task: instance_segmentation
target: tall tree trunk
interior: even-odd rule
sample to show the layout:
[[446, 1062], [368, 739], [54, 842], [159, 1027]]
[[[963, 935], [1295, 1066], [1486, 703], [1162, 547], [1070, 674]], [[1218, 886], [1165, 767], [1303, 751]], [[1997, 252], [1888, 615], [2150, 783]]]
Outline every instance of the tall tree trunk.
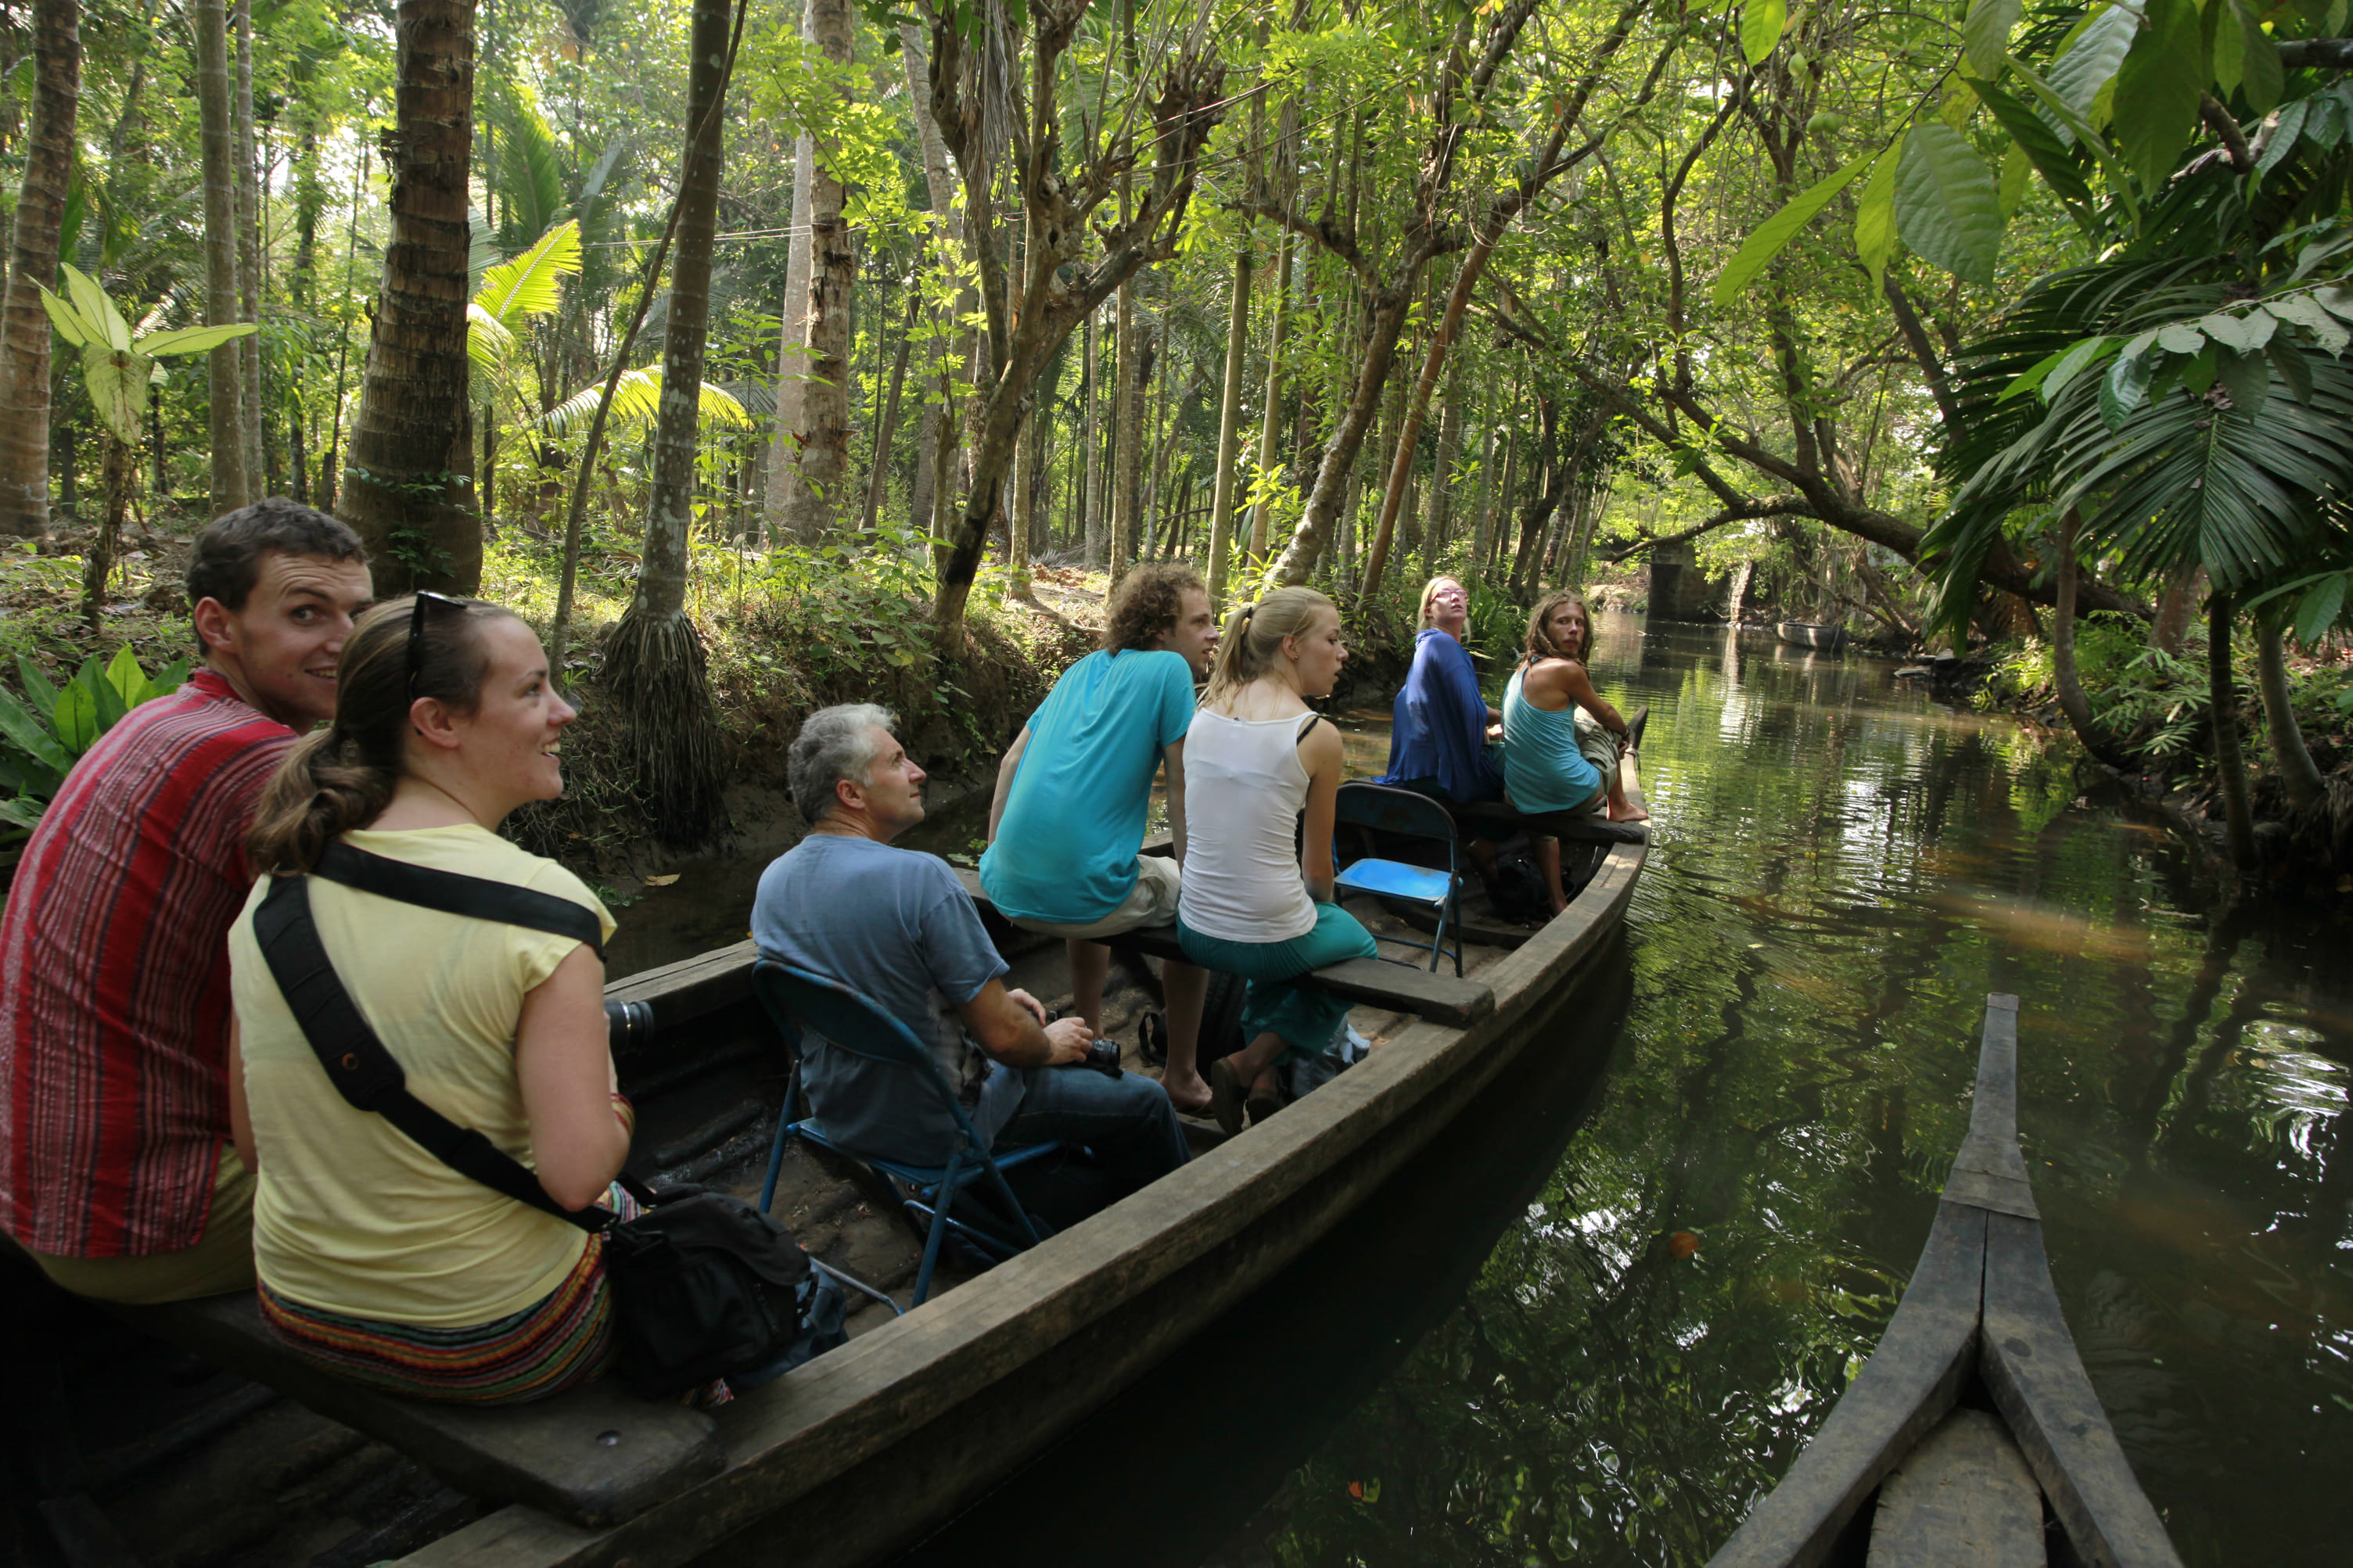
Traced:
[[1141, 384], [1136, 326], [1133, 304], [1134, 284], [1132, 279], [1118, 289], [1115, 329], [1113, 414], [1115, 447], [1113, 462], [1109, 580], [1115, 586], [1124, 577], [1133, 559], [1136, 529], [1134, 510], [1140, 464]]
[[909, 288], [907, 310], [892, 371], [886, 396], [872, 447], [868, 486], [861, 521], [861, 532], [871, 534], [874, 530], [890, 468], [902, 392], [922, 294], [919, 287]]
[[2232, 609], [2229, 597], [2218, 589], [2211, 592], [2208, 604], [2210, 707], [2218, 779], [2225, 814], [2226, 837], [2232, 862], [2242, 875], [2253, 873], [2257, 860], [2231, 657]]
[[1427, 578], [1435, 574], [1439, 555], [1448, 542], [1452, 511], [1452, 491], [1463, 420], [1461, 381], [1463, 362], [1458, 356], [1450, 375], [1441, 413], [1428, 501], [1428, 514], [1423, 531], [1424, 560], [1422, 575]]
[[1504, 464], [1497, 489], [1482, 521], [1482, 537], [1477, 558], [1478, 570], [1488, 571], [1495, 561], [1504, 530], [1497, 526], [1511, 518], [1518, 474], [1521, 432], [1514, 422], [1506, 433]]
[[2121, 772], [2133, 772], [2137, 764], [2095, 720], [2077, 668], [2075, 625], [2079, 567], [2075, 542], [2081, 516], [2071, 507], [2060, 521], [2054, 543], [2055, 560], [2053, 639], [2054, 684], [2059, 703], [2082, 743], [2096, 759]]
[[1277, 584], [1286, 585], [1303, 583], [1324, 547], [1339, 515], [1342, 492], [1379, 406], [1419, 273], [1418, 263], [1393, 285], [1379, 289], [1373, 301], [1370, 339], [1365, 344], [1353, 392], [1323, 456], [1317, 476], [1293, 534], [1270, 574]]
[[2284, 618], [2257, 622], [2259, 686], [2265, 713], [2267, 734], [2288, 798], [2298, 808], [2308, 808], [2319, 803], [2326, 795], [2325, 780], [2308, 750], [2294, 711], [2284, 657]]
[[2179, 569], [2166, 579], [2158, 595], [2149, 635], [2150, 644], [2168, 655], [2180, 657], [2203, 574], [2201, 567], [2190, 566]]
[[1017, 447], [1013, 490], [1013, 513], [1008, 531], [1006, 559], [1008, 594], [1018, 600], [1032, 599], [1030, 570], [1030, 532], [1035, 510], [1035, 444], [1026, 424], [1016, 437]]
[[1096, 340], [1099, 311], [1091, 311], [1084, 320], [1083, 333], [1082, 400], [1083, 406], [1082, 468], [1082, 495], [1075, 527], [1082, 536], [1083, 564], [1090, 568], [1101, 567], [1108, 561], [1102, 502], [1103, 479], [1103, 435], [1098, 405], [1099, 353]]
[[[789, 536], [787, 520], [793, 510], [807, 366], [806, 352], [812, 259], [808, 222], [815, 176], [814, 138], [805, 133], [797, 138], [787, 244], [787, 262], [776, 373], [775, 420], [769, 451], [765, 506], [769, 537], [778, 542]], [[814, 44], [818, 0], [805, 0], [800, 36], [805, 45]]]
[[4, 303], [0, 302], [0, 535], [37, 539], [47, 534], [52, 327], [38, 289], [56, 285], [61, 223], [70, 175], [79, 92], [81, 53], [76, 0], [34, 0], [35, 90], [21, 184], [12, 226]]
[[[239, 322], [235, 131], [227, 37], [227, 21], [223, 0], [195, 0], [191, 19], [196, 44], [196, 87], [200, 115], [206, 226], [206, 325]], [[211, 467], [210, 504], [215, 517], [251, 501], [241, 410], [243, 385], [239, 342], [232, 341], [212, 350], [207, 356]], [[462, 161], [459, 222], [463, 227]]]
[[652, 444], [652, 472], [639, 574], [632, 602], [607, 641], [601, 677], [639, 794], [650, 807], [656, 835], [682, 847], [706, 841], [722, 817], [720, 736], [708, 689], [705, 649], [684, 607], [691, 561], [699, 406], [707, 344], [712, 269], [723, 159], [721, 124], [741, 21], [731, 37], [729, 0], [694, 0], [690, 40], [688, 133], [680, 173], [675, 255], [664, 343], [662, 385]]
[[1250, 289], [1254, 260], [1246, 220], [1242, 242], [1236, 254], [1230, 296], [1229, 332], [1220, 408], [1219, 432], [1214, 468], [1214, 486], [1208, 544], [1207, 584], [1212, 612], [1222, 612], [1229, 553], [1241, 391], [1248, 331]]
[[[1285, 340], [1289, 325], [1295, 241], [1286, 229], [1280, 237], [1264, 405], [1255, 470], [1261, 479], [1271, 478], [1278, 469]], [[1268, 543], [1272, 501], [1263, 500], [1250, 509], [1247, 554], [1253, 577], [1262, 572]]]
[[344, 478], [341, 511], [367, 545], [378, 595], [389, 596], [421, 587], [471, 595], [480, 585], [482, 534], [473, 486], [467, 314], [470, 247], [469, 215], [474, 37], [472, 0], [402, 0], [396, 15], [396, 129], [385, 141], [392, 176], [391, 235]]
[[[795, 479], [786, 495], [784, 522], [792, 537], [816, 544], [835, 531], [848, 498], [852, 292], [857, 270], [855, 239], [843, 216], [845, 192], [836, 168], [839, 147], [817, 147], [807, 208], [808, 297], [806, 308], [807, 362], [800, 390], [799, 457]], [[815, 43], [830, 61], [846, 66], [851, 62], [853, 25], [849, 0], [809, 0], [810, 28]]]
[[[237, 279], [241, 321], [259, 321], [262, 289], [257, 145], [254, 125], [253, 40], [249, 0], [236, 0], [235, 24], [238, 40], [235, 89], [237, 184]], [[245, 437], [245, 466], [249, 490], [259, 497], [268, 468], [262, 435], [262, 339], [258, 331], [238, 340], [241, 393], [239, 408]]]

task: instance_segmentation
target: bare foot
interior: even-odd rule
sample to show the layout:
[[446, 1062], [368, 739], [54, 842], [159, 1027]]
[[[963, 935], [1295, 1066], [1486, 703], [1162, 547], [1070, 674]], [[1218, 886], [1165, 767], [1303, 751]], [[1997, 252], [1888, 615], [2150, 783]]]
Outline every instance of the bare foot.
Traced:
[[1212, 1098], [1208, 1084], [1197, 1074], [1184, 1079], [1172, 1079], [1164, 1073], [1160, 1081], [1174, 1108], [1182, 1114], [1203, 1116], [1209, 1114]]
[[1644, 810], [1629, 805], [1623, 807], [1612, 806], [1608, 813], [1609, 821], [1623, 823], [1638, 823], [1649, 820], [1649, 814]]

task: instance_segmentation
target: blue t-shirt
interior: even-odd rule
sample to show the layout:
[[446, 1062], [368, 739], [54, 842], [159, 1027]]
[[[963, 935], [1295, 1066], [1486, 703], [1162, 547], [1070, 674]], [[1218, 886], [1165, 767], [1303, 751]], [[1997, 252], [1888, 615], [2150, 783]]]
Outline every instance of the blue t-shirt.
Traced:
[[1485, 743], [1486, 706], [1471, 658], [1456, 637], [1433, 626], [1418, 634], [1412, 665], [1394, 703], [1391, 749], [1388, 773], [1372, 782], [1392, 784], [1431, 779], [1460, 805], [1502, 798], [1504, 783], [1501, 766]]
[[[984, 1140], [990, 1142], [1021, 1100], [1025, 1080], [966, 1043], [956, 1010], [1008, 969], [963, 887], [946, 863], [933, 856], [848, 836], [813, 834], [769, 865], [758, 881], [751, 932], [765, 957], [851, 986], [904, 1024], [927, 1046]], [[804, 1033], [803, 1078], [814, 1115], [829, 1138], [851, 1150], [925, 1165], [944, 1163], [955, 1129], [953, 1117], [916, 1073], [843, 1052], [815, 1033]]]
[[1116, 910], [1134, 888], [1153, 783], [1166, 747], [1184, 740], [1196, 706], [1191, 668], [1178, 653], [1129, 649], [1096, 651], [1069, 668], [1029, 721], [1029, 732], [994, 842], [979, 864], [982, 886], [998, 910], [1008, 917], [1060, 924], [1092, 924]]

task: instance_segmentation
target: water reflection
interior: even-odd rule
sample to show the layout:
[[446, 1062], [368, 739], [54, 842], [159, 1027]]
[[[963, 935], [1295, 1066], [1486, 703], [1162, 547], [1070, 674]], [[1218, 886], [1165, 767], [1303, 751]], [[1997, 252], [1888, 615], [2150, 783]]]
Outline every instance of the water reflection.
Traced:
[[[2353, 1157], [2344, 1122], [2353, 1026], [2343, 915], [2204, 917], [2189, 867], [2142, 825], [2078, 791], [2071, 764], [2007, 722], [1946, 709], [1866, 658], [1828, 659], [1758, 638], [1604, 617], [1597, 683], [1619, 706], [1651, 705], [1644, 780], [1661, 829], [1624, 948], [1632, 995], [1599, 1101], [1442, 1315], [1398, 1318], [1398, 1355], [1338, 1419], [1284, 1420], [1328, 1403], [1330, 1371], [1304, 1348], [1233, 1376], [1218, 1356], [1186, 1352], [1154, 1404], [1125, 1397], [1090, 1428], [1097, 1453], [1155, 1480], [1134, 1508], [1064, 1519], [1042, 1561], [1331, 1563], [1679, 1563], [1702, 1560], [1788, 1464], [1881, 1331], [1930, 1225], [1936, 1191], [1965, 1130], [1983, 994], [2021, 994], [2021, 1120], [2062, 1302], [2126, 1451], [2190, 1563], [2342, 1561], [2353, 1546], [2353, 1498], [2340, 1489], [2353, 1406], [2353, 1303], [2347, 1300]], [[1068, 1468], [1018, 1507], [934, 1543], [938, 1560], [1012, 1560], [1073, 1488]], [[1285, 1465], [1204, 1485], [1200, 1454], [1293, 1443]], [[1373, 1299], [1340, 1310], [1377, 1338], [1393, 1307]], [[1154, 1436], [1177, 1407], [1191, 1436], [1172, 1450]]]

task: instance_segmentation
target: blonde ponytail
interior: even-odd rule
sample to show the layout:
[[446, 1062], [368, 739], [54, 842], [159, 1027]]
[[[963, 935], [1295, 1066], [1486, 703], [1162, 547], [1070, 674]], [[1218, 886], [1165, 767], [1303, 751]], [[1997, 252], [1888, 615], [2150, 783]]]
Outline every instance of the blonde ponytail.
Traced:
[[246, 843], [249, 868], [258, 875], [301, 875], [312, 870], [326, 845], [345, 832], [369, 825], [388, 807], [402, 774], [411, 705], [418, 698], [434, 698], [454, 713], [476, 712], [490, 659], [480, 633], [480, 623], [493, 617], [516, 618], [502, 606], [470, 600], [458, 609], [428, 610], [418, 629], [412, 678], [408, 633], [415, 602], [406, 596], [368, 609], [346, 640], [338, 663], [335, 718], [331, 726], [299, 742], [265, 788]]
[[1217, 656], [1201, 704], [1215, 704], [1254, 680], [1273, 665], [1285, 637], [1305, 636], [1321, 610], [1338, 611], [1330, 599], [1317, 591], [1299, 585], [1277, 589], [1255, 604], [1244, 606], [1229, 616], [1221, 633]]

